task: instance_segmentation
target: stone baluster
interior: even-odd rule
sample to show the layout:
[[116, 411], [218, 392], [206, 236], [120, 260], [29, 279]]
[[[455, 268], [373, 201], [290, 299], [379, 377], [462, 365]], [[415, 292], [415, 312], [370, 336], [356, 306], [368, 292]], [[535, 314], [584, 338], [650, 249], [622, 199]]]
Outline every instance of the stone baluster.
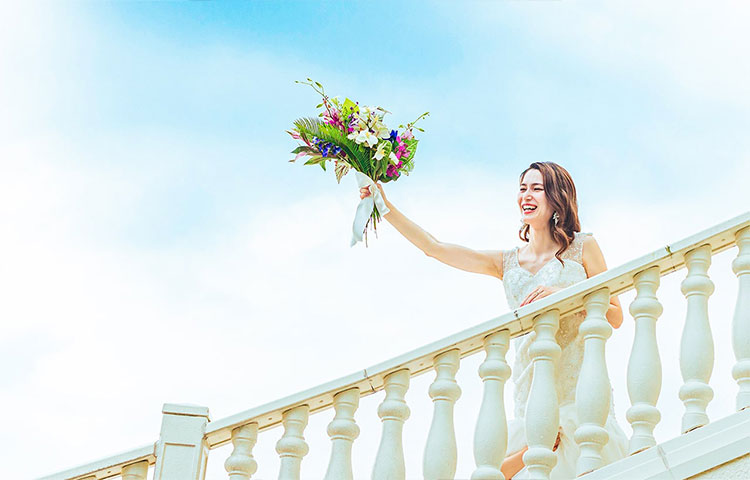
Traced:
[[331, 454], [326, 474], [323, 480], [353, 480], [353, 474], [351, 453], [354, 440], [358, 437], [360, 430], [354, 419], [354, 415], [359, 405], [360, 393], [359, 387], [337, 393], [333, 398], [333, 404], [335, 412], [334, 418], [327, 427], [327, 432], [332, 442]]
[[410, 415], [410, 411], [404, 399], [410, 383], [410, 373], [408, 369], [403, 369], [390, 374], [385, 377], [384, 389], [386, 393], [385, 399], [378, 408], [378, 414], [383, 424], [381, 439], [374, 466], [372, 476], [372, 480], [405, 480], [405, 466], [402, 437], [403, 425]]
[[132, 463], [123, 467], [122, 468], [122, 480], [146, 480], [146, 476], [148, 475], [148, 460], [143, 460], [142, 462]]
[[523, 456], [523, 461], [528, 470], [530, 479], [549, 479], [550, 473], [557, 461], [556, 454], [552, 451], [559, 427], [559, 408], [555, 380], [555, 366], [561, 352], [555, 336], [559, 326], [559, 310], [550, 310], [534, 318], [534, 329], [536, 336], [529, 350], [529, 354], [533, 363], [533, 378], [526, 406], [525, 425], [528, 449]]
[[656, 444], [653, 431], [661, 416], [656, 404], [660, 393], [662, 377], [662, 368], [658, 349], [656, 333], [656, 321], [663, 312], [663, 308], [656, 295], [660, 282], [659, 268], [655, 266], [640, 272], [634, 276], [634, 284], [638, 295], [630, 305], [629, 310], [635, 321], [635, 334], [627, 372], [627, 384], [631, 405], [626, 415], [634, 432], [629, 444], [629, 454], [632, 455]]
[[146, 480], [148, 472], [149, 465], [148, 461], [144, 461], [139, 462], [135, 463], [123, 467], [121, 475], [122, 480]]
[[352, 468], [352, 445], [359, 434], [359, 428], [354, 420], [354, 413], [359, 405], [359, 387], [350, 389], [333, 395], [333, 408], [336, 413], [328, 426], [328, 435], [331, 439], [331, 456], [324, 480], [354, 480], [354, 474]]
[[457, 450], [454, 426], [454, 405], [461, 394], [461, 390], [456, 381], [455, 376], [459, 368], [460, 350], [451, 350], [435, 357], [433, 362], [436, 373], [436, 378], [429, 388], [429, 394], [434, 404], [434, 413], [425, 448], [423, 460], [423, 472], [425, 480], [452, 479], [455, 474], [457, 459]]
[[580, 447], [580, 455], [577, 464], [577, 474], [581, 475], [598, 468], [602, 465], [601, 450], [608, 441], [609, 435], [604, 427], [609, 413], [611, 398], [611, 387], [607, 372], [605, 352], [606, 340], [611, 336], [612, 328], [605, 317], [609, 307], [610, 293], [608, 288], [603, 288], [584, 296], [584, 305], [587, 315], [578, 329], [584, 340], [584, 355], [576, 391], [576, 406], [579, 424], [573, 437]]
[[224, 465], [230, 480], [249, 480], [252, 475], [257, 469], [257, 463], [253, 457], [252, 450], [257, 441], [258, 427], [258, 423], [253, 423], [235, 428], [233, 428], [231, 436], [231, 440], [234, 448], [231, 454], [226, 460]]
[[738, 382], [739, 390], [736, 401], [736, 407], [738, 411], [750, 407], [750, 227], [747, 227], [736, 233], [736, 239], [739, 250], [738, 255], [732, 263], [732, 268], [738, 279], [739, 285], [737, 300], [732, 325], [732, 337], [734, 353], [737, 361], [732, 371], [734, 379]]
[[682, 432], [685, 433], [708, 423], [709, 421], [706, 411], [707, 405], [713, 397], [713, 391], [708, 384], [712, 372], [714, 360], [714, 351], [712, 335], [708, 315], [708, 297], [714, 292], [714, 285], [707, 273], [711, 260], [711, 249], [709, 245], [703, 245], [684, 254], [688, 272], [681, 285], [681, 289], [687, 300], [687, 313], [680, 346], [680, 367], [684, 383], [679, 390], [679, 396], [685, 406], [685, 412], [682, 419]]
[[284, 433], [280, 440], [276, 443], [276, 450], [280, 457], [280, 463], [279, 480], [299, 480], [302, 458], [308, 453], [309, 448], [304, 439], [304, 430], [308, 422], [309, 408], [306, 404], [283, 412], [282, 421], [284, 428]]
[[505, 480], [500, 467], [505, 456], [508, 439], [506, 416], [503, 398], [504, 385], [512, 372], [505, 359], [509, 344], [510, 334], [508, 330], [504, 330], [489, 335], [484, 339], [485, 359], [479, 369], [479, 374], [482, 379], [484, 387], [483, 397], [477, 421], [474, 438], [474, 453], [476, 468], [471, 477], [472, 480]]

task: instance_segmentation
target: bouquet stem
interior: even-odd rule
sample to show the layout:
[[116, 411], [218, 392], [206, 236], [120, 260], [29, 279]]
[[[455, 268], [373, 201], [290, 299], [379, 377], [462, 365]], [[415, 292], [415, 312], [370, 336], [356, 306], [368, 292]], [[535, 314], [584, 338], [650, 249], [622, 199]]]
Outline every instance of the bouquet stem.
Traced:
[[371, 223], [373, 232], [375, 233], [376, 239], [378, 238], [377, 233], [377, 223], [381, 220], [381, 216], [378, 210], [376, 205], [373, 205], [373, 211], [365, 226], [365, 229], [363, 233], [364, 238], [366, 247], [366, 249], [368, 245], [367, 240], [368, 231]]

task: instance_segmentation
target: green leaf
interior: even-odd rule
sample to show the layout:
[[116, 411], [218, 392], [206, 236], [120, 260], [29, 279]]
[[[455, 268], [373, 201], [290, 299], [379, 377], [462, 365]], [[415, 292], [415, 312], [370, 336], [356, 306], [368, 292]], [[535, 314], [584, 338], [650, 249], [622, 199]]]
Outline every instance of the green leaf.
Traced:
[[306, 161], [304, 165], [311, 165], [319, 163], [326, 160], [325, 159], [325, 158], [321, 156], [315, 156], [317, 157], [313, 157]]
[[324, 171], [326, 171], [326, 161], [324, 160], [319, 163], [319, 164]]
[[405, 162], [409, 162], [413, 159], [416, 152], [418, 140], [414, 139], [406, 139], [408, 140], [404, 140], [404, 142], [407, 146], [407, 151], [408, 149], [409, 153], [405, 160], [402, 156], [402, 160]]
[[358, 112], [359, 108], [357, 104], [347, 97], [344, 102], [342, 110], [342, 114], [343, 116], [347, 116], [352, 113], [354, 112]]
[[337, 183], [340, 183], [341, 178], [348, 172], [351, 167], [346, 161], [342, 160], [338, 160], [338, 161], [335, 167], [335, 172]]
[[295, 154], [296, 154], [304, 152], [313, 153], [317, 153], [317, 150], [312, 147], [305, 145], [301, 145], [303, 146], [299, 146], [296, 148], [290, 153]]

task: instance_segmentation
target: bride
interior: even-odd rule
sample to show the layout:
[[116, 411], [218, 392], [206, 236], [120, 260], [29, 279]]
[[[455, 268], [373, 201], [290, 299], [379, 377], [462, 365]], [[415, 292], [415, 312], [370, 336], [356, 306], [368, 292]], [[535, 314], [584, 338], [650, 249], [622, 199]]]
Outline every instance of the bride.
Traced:
[[[510, 309], [516, 309], [606, 270], [605, 258], [592, 234], [580, 232], [575, 185], [569, 173], [561, 166], [551, 162], [535, 162], [521, 173], [517, 198], [522, 224], [518, 235], [525, 245], [508, 250], [477, 250], [439, 241], [401, 213], [387, 200], [381, 184], [377, 185], [390, 212], [384, 216], [402, 235], [427, 255], [461, 270], [493, 276], [502, 280]], [[556, 386], [560, 411], [560, 426], [554, 449], [558, 460], [550, 475], [551, 480], [575, 479], [578, 448], [573, 436], [578, 425], [575, 403], [575, 389], [583, 358], [583, 339], [578, 333], [578, 327], [585, 317], [584, 311], [561, 318], [556, 338], [562, 352], [556, 367]], [[527, 449], [525, 434], [525, 410], [533, 373], [529, 349], [535, 337], [535, 332], [514, 339], [515, 357], [512, 370], [514, 383], [514, 418], [509, 423], [508, 455], [500, 467], [506, 479], [527, 479], [523, 456]], [[627, 438], [615, 420], [613, 405], [605, 426], [610, 438], [602, 451], [603, 464], [608, 464], [627, 455]], [[622, 310], [617, 297], [612, 296], [606, 318], [613, 328], [618, 328], [622, 322]], [[360, 199], [369, 196], [370, 190], [364, 186], [360, 191]]]

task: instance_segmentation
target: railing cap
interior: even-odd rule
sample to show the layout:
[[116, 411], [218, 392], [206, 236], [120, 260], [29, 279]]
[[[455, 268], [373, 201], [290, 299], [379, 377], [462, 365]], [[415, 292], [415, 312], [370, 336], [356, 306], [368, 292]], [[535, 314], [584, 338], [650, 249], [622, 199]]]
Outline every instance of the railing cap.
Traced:
[[195, 416], [209, 418], [209, 411], [208, 407], [192, 404], [184, 404], [164, 403], [162, 410], [163, 414], [181, 415], [188, 416]]

